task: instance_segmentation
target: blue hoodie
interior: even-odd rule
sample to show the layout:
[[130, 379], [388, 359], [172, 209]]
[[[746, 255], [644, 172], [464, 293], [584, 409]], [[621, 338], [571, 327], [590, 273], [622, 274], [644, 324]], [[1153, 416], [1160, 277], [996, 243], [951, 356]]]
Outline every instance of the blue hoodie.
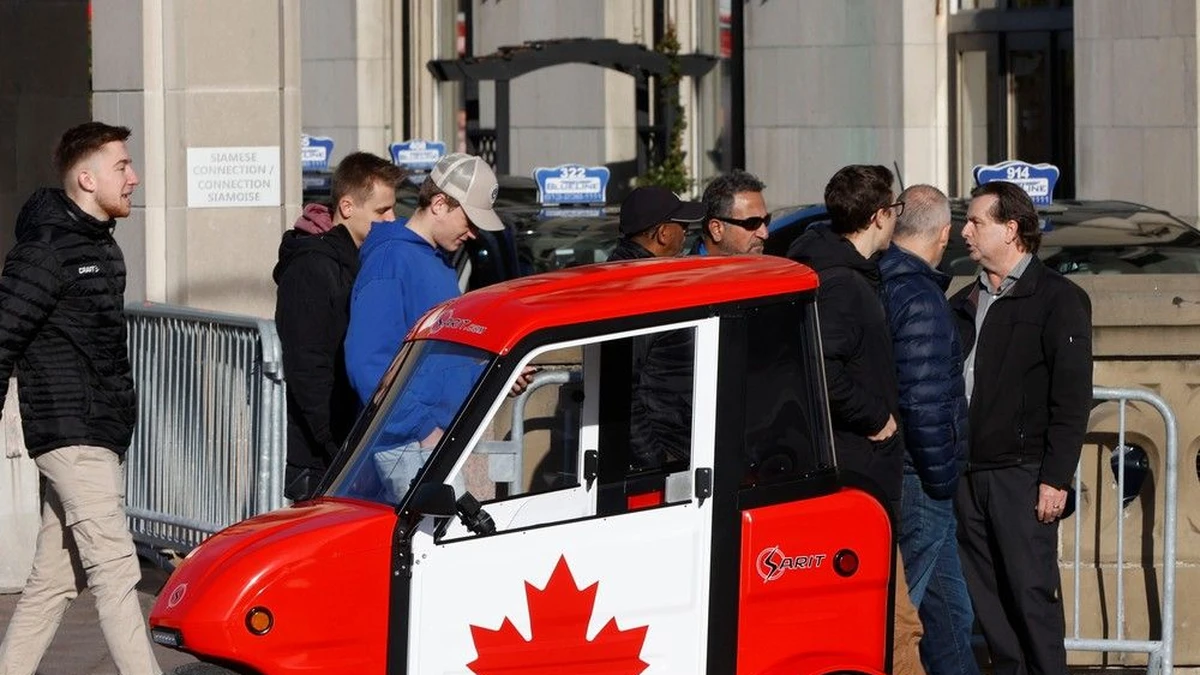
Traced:
[[351, 294], [350, 320], [345, 340], [345, 355], [348, 377], [362, 404], [368, 400], [402, 344], [407, 333], [426, 312], [437, 304], [460, 295], [456, 273], [446, 257], [436, 248], [406, 226], [407, 220], [374, 223], [360, 250], [360, 269]]

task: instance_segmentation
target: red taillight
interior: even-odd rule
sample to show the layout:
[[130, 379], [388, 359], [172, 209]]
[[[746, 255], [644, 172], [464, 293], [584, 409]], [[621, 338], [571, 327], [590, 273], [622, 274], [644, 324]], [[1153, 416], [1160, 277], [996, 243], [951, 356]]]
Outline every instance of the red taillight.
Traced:
[[853, 575], [858, 571], [859, 565], [859, 559], [857, 555], [853, 550], [847, 549], [843, 549], [835, 554], [833, 561], [834, 571], [845, 578]]

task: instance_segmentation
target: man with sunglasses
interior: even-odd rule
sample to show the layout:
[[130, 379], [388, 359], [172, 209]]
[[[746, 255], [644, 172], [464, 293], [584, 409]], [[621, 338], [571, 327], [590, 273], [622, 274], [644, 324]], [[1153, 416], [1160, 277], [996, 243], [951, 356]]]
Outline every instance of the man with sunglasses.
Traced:
[[744, 254], [759, 255], [763, 254], [771, 217], [767, 210], [762, 194], [767, 185], [750, 173], [739, 169], [712, 179], [701, 196], [707, 212], [695, 253], [702, 255], [735, 255]]
[[[812, 268], [821, 279], [817, 299], [822, 346], [838, 470], [843, 479], [863, 486], [885, 499], [896, 523], [900, 518], [905, 450], [902, 435], [898, 433], [898, 389], [891, 335], [880, 293], [881, 276], [878, 260], [889, 244], [904, 203], [896, 200], [891, 171], [882, 165], [848, 165], [837, 172], [826, 185], [824, 197], [831, 224], [811, 228], [792, 244], [787, 256]], [[918, 651], [922, 631], [916, 610], [909, 598], [902, 564], [896, 564], [896, 605], [893, 647], [893, 672], [897, 674], [924, 674]]]

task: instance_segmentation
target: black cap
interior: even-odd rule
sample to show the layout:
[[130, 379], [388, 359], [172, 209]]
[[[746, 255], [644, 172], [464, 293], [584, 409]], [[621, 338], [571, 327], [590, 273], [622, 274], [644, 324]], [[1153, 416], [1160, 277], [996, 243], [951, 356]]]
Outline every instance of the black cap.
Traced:
[[626, 197], [621, 206], [619, 230], [622, 234], [628, 236], [638, 234], [664, 222], [695, 223], [703, 221], [706, 215], [706, 208], [703, 203], [691, 201], [681, 201], [672, 191], [659, 187], [651, 186], [637, 188]]

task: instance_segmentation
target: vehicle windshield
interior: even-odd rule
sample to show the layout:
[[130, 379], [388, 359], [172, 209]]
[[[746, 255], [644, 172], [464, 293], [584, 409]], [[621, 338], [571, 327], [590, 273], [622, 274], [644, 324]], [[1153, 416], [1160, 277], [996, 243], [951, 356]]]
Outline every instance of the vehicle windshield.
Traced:
[[357, 498], [392, 505], [399, 503], [432, 453], [441, 437], [461, 411], [494, 356], [489, 352], [453, 343], [434, 340], [419, 340], [406, 345], [393, 361], [367, 408], [364, 431], [353, 455], [344, 465], [328, 493], [332, 496]]

